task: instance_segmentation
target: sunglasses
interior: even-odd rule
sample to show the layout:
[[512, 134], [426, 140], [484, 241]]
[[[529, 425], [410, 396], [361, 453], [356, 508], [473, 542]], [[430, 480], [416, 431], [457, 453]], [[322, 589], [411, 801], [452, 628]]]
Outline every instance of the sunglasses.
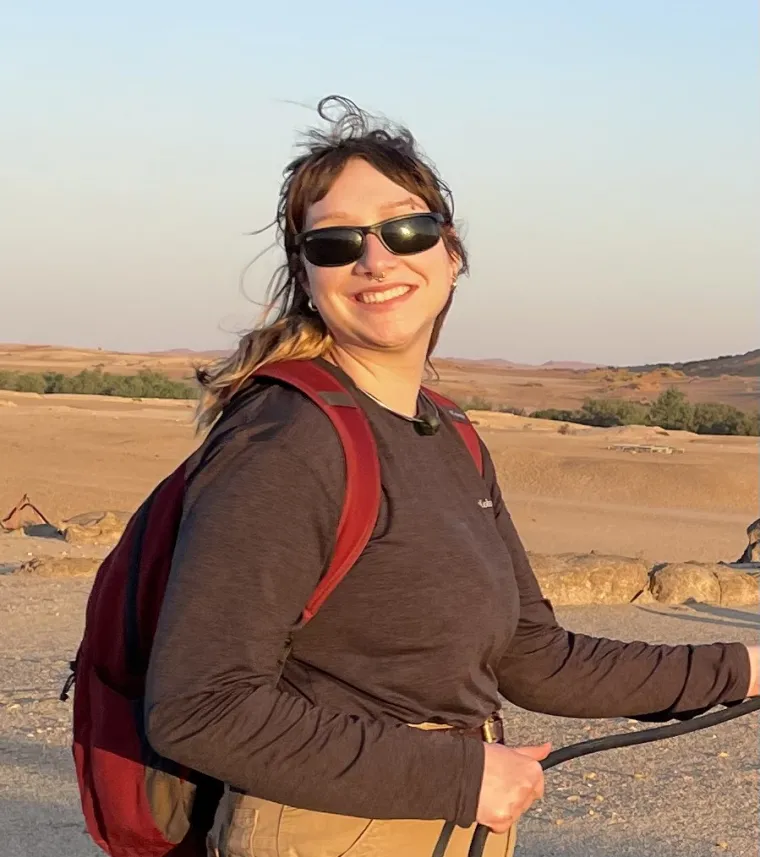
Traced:
[[441, 237], [441, 227], [444, 222], [444, 215], [432, 212], [425, 212], [398, 216], [370, 226], [337, 226], [314, 229], [297, 235], [295, 239], [296, 245], [302, 248], [307, 261], [318, 267], [332, 267], [343, 266], [357, 262], [364, 253], [367, 235], [374, 234], [390, 252], [396, 255], [411, 255], [429, 250], [437, 244]]

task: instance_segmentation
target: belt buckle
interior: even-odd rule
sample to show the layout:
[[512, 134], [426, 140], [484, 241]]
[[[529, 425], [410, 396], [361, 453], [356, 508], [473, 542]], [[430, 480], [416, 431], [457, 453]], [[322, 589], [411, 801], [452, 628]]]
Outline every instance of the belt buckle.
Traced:
[[503, 724], [503, 716], [501, 712], [490, 716], [483, 724], [481, 728], [484, 739], [486, 743], [497, 743], [500, 739], [497, 733], [495, 724], [498, 722]]

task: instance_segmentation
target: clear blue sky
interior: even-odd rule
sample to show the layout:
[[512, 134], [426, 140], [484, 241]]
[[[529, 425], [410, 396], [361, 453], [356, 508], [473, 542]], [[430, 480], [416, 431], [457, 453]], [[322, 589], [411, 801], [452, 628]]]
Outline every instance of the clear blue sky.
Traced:
[[[472, 275], [463, 281], [439, 353], [527, 360], [574, 359], [615, 363], [687, 359], [744, 351], [760, 345], [760, 151], [758, 6], [755, 0], [484, 0], [424, 2], [220, 2], [44, 3], [29, 1], [4, 7], [0, 40], [0, 340], [138, 349], [227, 347], [259, 311], [239, 291], [238, 274], [269, 239], [243, 234], [271, 221], [280, 176], [299, 131], [315, 114], [286, 100], [311, 104], [334, 91], [409, 125], [453, 188], [472, 260]], [[248, 296], [260, 299], [276, 259], [272, 253], [253, 267], [245, 279]]]

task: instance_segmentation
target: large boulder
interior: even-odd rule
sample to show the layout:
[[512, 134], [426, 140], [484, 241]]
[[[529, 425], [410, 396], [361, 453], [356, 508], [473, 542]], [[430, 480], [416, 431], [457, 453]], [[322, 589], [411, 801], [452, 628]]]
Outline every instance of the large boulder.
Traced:
[[115, 511], [86, 512], [64, 521], [61, 527], [65, 541], [74, 544], [101, 545], [113, 545], [118, 541], [124, 531], [129, 518], [128, 513]]
[[758, 603], [760, 590], [757, 577], [713, 563], [686, 562], [665, 564], [657, 567], [651, 573], [649, 589], [655, 601], [665, 604], [681, 604], [691, 601], [720, 606], [738, 606]]
[[591, 604], [604, 604], [608, 605], [629, 603], [640, 593], [647, 588], [650, 568], [647, 563], [639, 559], [603, 554], [577, 554], [569, 553], [552, 555], [530, 553], [531, 564], [544, 596], [557, 606], [567, 606]]
[[721, 596], [720, 586], [716, 573], [717, 565], [693, 562], [669, 563], [657, 567], [652, 571], [649, 589], [656, 601], [665, 604], [681, 604], [690, 600], [711, 604], [719, 604]]
[[720, 586], [721, 594], [721, 606], [745, 606], [760, 604], [760, 582], [755, 575], [739, 572], [720, 566], [715, 572]]

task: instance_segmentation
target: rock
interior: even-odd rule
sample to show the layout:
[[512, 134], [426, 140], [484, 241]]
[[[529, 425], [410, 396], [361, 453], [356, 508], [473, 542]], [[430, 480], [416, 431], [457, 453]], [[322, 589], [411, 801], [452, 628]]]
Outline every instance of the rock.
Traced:
[[730, 570], [718, 564], [710, 563], [687, 562], [666, 564], [655, 568], [650, 577], [650, 592], [657, 602], [665, 604], [681, 604], [692, 601], [721, 606], [736, 606], [758, 603], [758, 579], [751, 575]]
[[707, 564], [694, 562], [665, 564], [657, 567], [652, 571], [650, 582], [650, 591], [658, 602], [666, 604], [681, 604], [691, 600], [711, 604], [719, 604], [721, 595], [720, 586], [716, 573], [717, 565], [712, 563]]
[[760, 562], [760, 517], [747, 528], [748, 545], [741, 557], [737, 561], [737, 563], [745, 563]]
[[70, 577], [94, 575], [103, 560], [94, 558], [64, 557], [45, 557], [43, 558], [34, 558], [21, 564], [16, 573], [32, 575], [40, 577]]
[[531, 563], [544, 596], [557, 606], [568, 606], [588, 604], [629, 604], [638, 594], [647, 589], [649, 577], [649, 566], [642, 559], [596, 554], [583, 555], [567, 553], [558, 555], [530, 554]]
[[118, 541], [124, 531], [129, 517], [128, 513], [122, 512], [104, 511], [86, 513], [72, 517], [63, 523], [61, 527], [65, 541], [75, 544], [104, 545], [113, 545]]
[[760, 603], [760, 580], [754, 575], [719, 567], [715, 572], [720, 586], [721, 596], [720, 606], [737, 606], [754, 605]]

